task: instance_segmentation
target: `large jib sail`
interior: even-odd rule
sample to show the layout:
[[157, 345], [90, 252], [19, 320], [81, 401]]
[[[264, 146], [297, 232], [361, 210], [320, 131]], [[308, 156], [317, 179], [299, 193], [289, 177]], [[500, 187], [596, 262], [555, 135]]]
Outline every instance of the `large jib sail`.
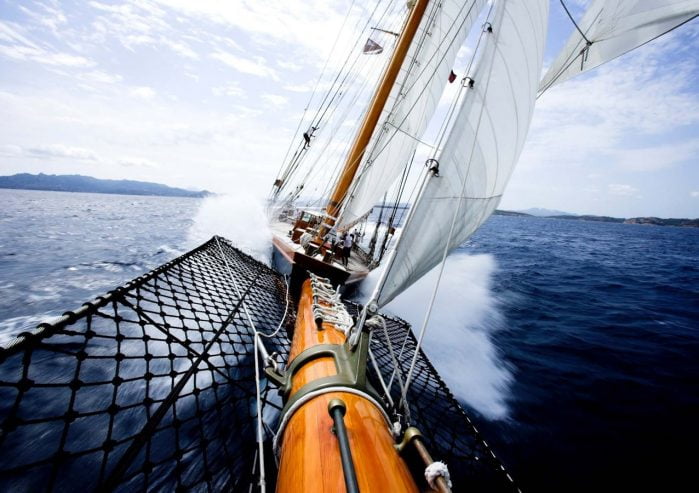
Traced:
[[592, 3], [542, 80], [539, 88], [542, 92], [554, 85], [605, 63], [638, 47], [670, 31], [699, 15], [699, 0], [641, 0], [597, 0]]
[[374, 296], [377, 303], [383, 306], [443, 260], [447, 253], [462, 243], [487, 219], [497, 206], [524, 144], [532, 117], [542, 64], [548, 15], [548, 2], [544, 0], [495, 1], [491, 22], [485, 26], [487, 37], [482, 55], [469, 77], [473, 84], [466, 92], [442, 151], [437, 157], [439, 174], [428, 174], [395, 250]]
[[396, 83], [393, 88], [365, 154], [360, 172], [352, 187], [337, 225], [341, 228], [349, 226], [364, 216], [380, 199], [385, 192], [399, 177], [410, 158], [435, 111], [449, 77], [457, 54], [481, 9], [486, 4], [485, 0], [465, 1], [445, 0], [431, 4], [422, 21]]

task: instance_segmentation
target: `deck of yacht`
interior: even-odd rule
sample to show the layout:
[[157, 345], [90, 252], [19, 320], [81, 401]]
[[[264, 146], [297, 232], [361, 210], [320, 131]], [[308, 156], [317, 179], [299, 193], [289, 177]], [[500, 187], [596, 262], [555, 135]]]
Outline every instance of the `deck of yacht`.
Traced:
[[323, 263], [334, 268], [349, 273], [345, 284], [350, 284], [359, 281], [368, 275], [369, 269], [367, 264], [360, 254], [353, 249], [350, 255], [347, 266], [344, 266], [340, 258], [333, 258], [331, 262], [323, 262], [321, 253], [317, 253], [312, 256], [307, 256], [304, 251], [303, 247], [299, 244], [292, 241], [290, 235], [293, 225], [283, 222], [277, 222], [270, 225], [273, 235], [274, 246], [282, 253], [290, 263], [295, 263], [295, 255], [302, 255]]

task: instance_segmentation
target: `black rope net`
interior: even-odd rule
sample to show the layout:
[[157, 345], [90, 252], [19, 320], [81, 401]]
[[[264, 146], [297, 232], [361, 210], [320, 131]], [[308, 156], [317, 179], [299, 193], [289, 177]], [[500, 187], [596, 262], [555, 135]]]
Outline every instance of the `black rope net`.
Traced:
[[[448, 465], [454, 491], [520, 491], [513, 479], [493, 452], [463, 408], [456, 399], [422, 350], [420, 349], [406, 399], [410, 413], [410, 421], [404, 414], [399, 417], [403, 424], [417, 427], [426, 439], [430, 453], [435, 461], [442, 461]], [[389, 339], [404, 379], [408, 373], [417, 344], [408, 322], [400, 319], [383, 315]], [[394, 403], [400, 403], [401, 391], [395, 366], [383, 328], [373, 330], [371, 348], [385, 383], [393, 382], [390, 391]], [[368, 377], [376, 390], [382, 387], [372, 366]], [[358, 314], [359, 306], [349, 304], [350, 313]]]
[[[279, 353], [278, 361], [284, 365], [294, 321], [293, 300], [287, 301], [287, 285], [281, 275], [233, 247], [226, 239], [215, 237], [198, 248], [65, 315], [53, 323], [41, 324], [33, 333], [25, 333], [0, 350], [0, 491], [147, 490], [247, 491], [257, 482], [256, 395], [253, 334], [248, 315], [259, 332], [271, 334], [282, 324], [282, 329], [264, 341], [267, 351]], [[435, 459], [448, 462], [456, 489], [512, 490], [512, 483], [427, 359], [421, 354], [409, 397], [414, 423], [425, 435]], [[262, 395], [264, 424], [268, 443], [275, 429], [282, 404], [277, 392], [263, 380]], [[407, 345], [416, 344], [405, 321], [387, 319], [390, 338], [400, 345], [409, 333]], [[381, 368], [390, 368], [391, 358], [378, 336], [371, 343]], [[274, 485], [273, 454], [267, 453], [268, 488]]]

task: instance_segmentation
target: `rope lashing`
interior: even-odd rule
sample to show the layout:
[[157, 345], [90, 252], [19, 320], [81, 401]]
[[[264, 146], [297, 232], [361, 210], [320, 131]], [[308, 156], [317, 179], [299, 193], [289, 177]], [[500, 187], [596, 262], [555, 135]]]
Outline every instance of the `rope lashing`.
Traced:
[[314, 319], [320, 329], [323, 322], [331, 323], [344, 333], [347, 334], [354, 325], [354, 321], [347, 311], [343, 302], [341, 301], [339, 289], [335, 289], [327, 279], [309, 273], [311, 281], [311, 286], [313, 293], [313, 299], [312, 308]]
[[437, 489], [437, 485], [436, 481], [438, 477], [443, 477], [447, 484], [450, 489], [452, 485], [449, 472], [447, 465], [443, 462], [439, 461], [435, 461], [426, 467], [424, 474], [425, 478], [432, 489]]

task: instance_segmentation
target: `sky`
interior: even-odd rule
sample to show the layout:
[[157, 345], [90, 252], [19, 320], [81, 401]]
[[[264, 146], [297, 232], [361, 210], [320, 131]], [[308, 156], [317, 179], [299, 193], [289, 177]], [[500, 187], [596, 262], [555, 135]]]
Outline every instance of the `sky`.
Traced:
[[[0, 0], [0, 173], [83, 174], [103, 178], [153, 181], [179, 187], [232, 193], [242, 189], [262, 197], [268, 193], [351, 2], [322, 0], [238, 1], [234, 0], [16, 1]], [[499, 208], [513, 210], [540, 207], [571, 212], [618, 216], [699, 217], [699, 21], [695, 20], [670, 34], [585, 75], [549, 90], [539, 99], [528, 141]], [[551, 3], [551, 19], [545, 65], [551, 62], [573, 27], [556, 1]], [[358, 18], [374, 4], [359, 1], [350, 12]], [[578, 19], [585, 2], [566, 2]], [[330, 60], [330, 72], [340, 60]]]

